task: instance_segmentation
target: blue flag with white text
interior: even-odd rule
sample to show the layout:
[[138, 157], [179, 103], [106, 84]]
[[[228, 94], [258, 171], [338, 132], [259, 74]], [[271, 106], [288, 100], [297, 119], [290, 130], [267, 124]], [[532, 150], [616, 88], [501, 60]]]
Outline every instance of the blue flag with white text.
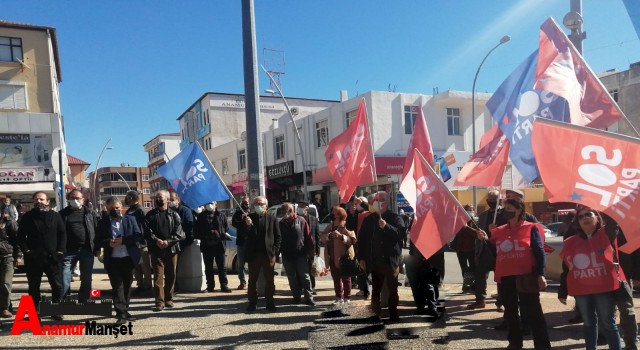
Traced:
[[510, 151], [509, 156], [512, 162], [528, 183], [536, 179], [539, 175], [531, 144], [531, 132], [535, 118], [546, 118], [566, 122], [568, 117], [568, 107], [565, 99], [550, 92], [534, 89], [538, 56], [538, 50], [536, 50], [522, 63], [506, 79], [487, 102], [486, 106], [502, 131], [510, 142]]
[[164, 177], [171, 185], [181, 198], [181, 201], [191, 208], [196, 208], [210, 202], [226, 200], [231, 199], [224, 184], [219, 178], [210, 162], [201, 149], [195, 142], [186, 147], [177, 155], [163, 166], [157, 169], [157, 173]]

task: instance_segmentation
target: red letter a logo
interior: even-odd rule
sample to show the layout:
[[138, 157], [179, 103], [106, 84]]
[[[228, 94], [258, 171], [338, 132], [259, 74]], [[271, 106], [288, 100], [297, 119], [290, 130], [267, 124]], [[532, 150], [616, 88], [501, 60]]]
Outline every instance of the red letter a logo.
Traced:
[[[19, 335], [24, 330], [31, 330], [33, 335], [41, 335], [42, 333], [41, 326], [39, 320], [33, 300], [31, 296], [23, 296], [22, 295], [10, 334], [11, 335]], [[29, 320], [25, 320], [25, 316], [27, 316], [28, 314]]]

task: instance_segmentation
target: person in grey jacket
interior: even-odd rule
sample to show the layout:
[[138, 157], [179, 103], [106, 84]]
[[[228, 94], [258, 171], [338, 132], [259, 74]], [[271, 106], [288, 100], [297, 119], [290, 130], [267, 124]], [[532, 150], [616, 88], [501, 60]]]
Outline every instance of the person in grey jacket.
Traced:
[[178, 243], [186, 238], [181, 226], [181, 220], [178, 213], [168, 207], [169, 199], [169, 192], [165, 190], [161, 190], [156, 193], [154, 197], [156, 207], [147, 213], [146, 217], [145, 236], [147, 242], [153, 268], [154, 280], [154, 288], [155, 304], [154, 311], [162, 311], [165, 307], [174, 307], [173, 297], [176, 278], [177, 256], [180, 247]]
[[17, 222], [7, 216], [0, 219], [0, 318], [10, 318], [14, 315], [9, 311], [11, 308], [11, 298], [12, 282], [14, 271], [14, 253], [18, 251], [17, 242], [17, 231], [18, 229]]

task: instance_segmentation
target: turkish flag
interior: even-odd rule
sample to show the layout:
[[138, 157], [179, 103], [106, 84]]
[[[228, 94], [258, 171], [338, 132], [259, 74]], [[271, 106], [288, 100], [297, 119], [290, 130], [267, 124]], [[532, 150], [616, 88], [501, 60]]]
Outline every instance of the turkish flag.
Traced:
[[501, 186], [502, 179], [508, 160], [510, 144], [499, 127], [496, 125], [483, 135], [480, 142], [480, 147], [478, 151], [470, 157], [469, 161], [463, 166], [456, 179], [454, 186]]
[[95, 297], [100, 297], [101, 293], [101, 291], [99, 290], [90, 290], [90, 300]]
[[640, 206], [636, 201], [640, 194], [640, 139], [589, 128], [559, 122], [546, 119], [536, 119], [532, 133], [532, 146], [549, 202], [575, 202], [605, 213], [615, 220], [623, 230], [628, 243], [621, 247], [621, 251], [630, 253], [640, 247]]
[[410, 233], [411, 240], [424, 257], [428, 259], [454, 238], [456, 234], [471, 218], [467, 212], [460, 204], [426, 161], [420, 152], [416, 149], [414, 155], [410, 173], [416, 184], [412, 192], [417, 200], [415, 211], [416, 222], [412, 226]]
[[325, 155], [328, 168], [339, 190], [340, 203], [346, 203], [355, 191], [358, 185], [372, 183], [376, 180], [375, 162], [368, 125], [366, 111], [366, 107], [363, 99], [361, 101], [354, 120], [345, 131], [335, 137], [329, 143]]
[[410, 140], [409, 146], [405, 160], [400, 190], [403, 194], [411, 206], [415, 208], [416, 204], [416, 199], [413, 195], [416, 185], [413, 177], [408, 175], [411, 171], [414, 155], [416, 149], [421, 153], [422, 153], [431, 166], [434, 160], [434, 156], [427, 126], [422, 110], [421, 106], [412, 106], [412, 112], [417, 112], [417, 117], [414, 124], [413, 133]]

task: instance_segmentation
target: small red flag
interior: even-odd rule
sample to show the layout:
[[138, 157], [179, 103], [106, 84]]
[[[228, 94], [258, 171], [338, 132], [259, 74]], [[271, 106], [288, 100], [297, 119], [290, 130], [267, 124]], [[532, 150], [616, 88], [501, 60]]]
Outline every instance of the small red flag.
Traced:
[[509, 143], [500, 128], [496, 125], [482, 136], [479, 150], [474, 154], [470, 158], [459, 173], [453, 186], [500, 186], [502, 182], [502, 178], [508, 161], [509, 149]]
[[413, 163], [415, 150], [418, 150], [426, 159], [431, 167], [434, 162], [434, 156], [428, 130], [421, 106], [413, 106], [414, 111], [418, 113], [414, 126], [413, 133], [410, 140], [409, 146], [405, 160], [402, 179], [401, 182], [401, 191], [411, 206], [415, 208], [416, 204], [416, 199], [413, 193], [416, 186], [412, 176], [408, 176], [411, 171], [411, 167]]

